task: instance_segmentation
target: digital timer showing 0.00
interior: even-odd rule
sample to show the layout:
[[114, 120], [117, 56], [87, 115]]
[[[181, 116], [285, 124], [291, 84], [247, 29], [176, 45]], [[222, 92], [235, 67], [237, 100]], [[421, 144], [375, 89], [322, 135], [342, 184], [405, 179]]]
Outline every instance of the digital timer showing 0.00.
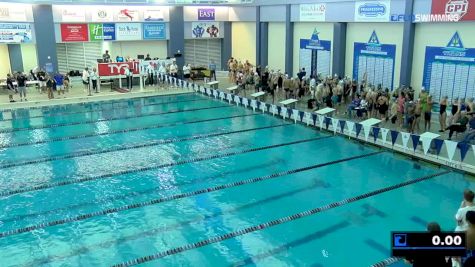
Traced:
[[440, 246], [438, 245], [445, 246], [453, 246], [451, 245], [460, 246], [462, 243], [462, 237], [458, 235], [452, 236], [450, 235], [446, 235], [444, 239], [445, 240], [441, 240], [440, 236], [436, 235], [435, 234], [432, 238], [432, 244], [435, 246]]

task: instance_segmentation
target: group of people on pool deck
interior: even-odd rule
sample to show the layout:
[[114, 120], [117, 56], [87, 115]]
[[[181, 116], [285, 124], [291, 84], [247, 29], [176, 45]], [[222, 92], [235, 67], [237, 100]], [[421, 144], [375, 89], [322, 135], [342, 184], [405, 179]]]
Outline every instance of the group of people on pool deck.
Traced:
[[[414, 267], [475, 267], [475, 204], [474, 202], [475, 194], [471, 189], [466, 189], [463, 194], [463, 199], [455, 215], [455, 219], [456, 223], [455, 232], [466, 232], [466, 239], [467, 255], [461, 258], [457, 257], [448, 258], [443, 256], [439, 257], [435, 256], [419, 258], [406, 258], [405, 262], [412, 265]], [[441, 228], [439, 224], [435, 222], [432, 222], [427, 225], [427, 230], [432, 233], [435, 232], [441, 232]]]

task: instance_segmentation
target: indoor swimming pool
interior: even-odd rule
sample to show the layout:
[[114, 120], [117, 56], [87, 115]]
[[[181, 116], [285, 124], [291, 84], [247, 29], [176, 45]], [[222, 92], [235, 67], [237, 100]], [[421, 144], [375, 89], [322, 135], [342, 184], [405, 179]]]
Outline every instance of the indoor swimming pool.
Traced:
[[0, 249], [1, 266], [125, 266], [141, 262], [144, 266], [303, 266], [323, 267], [368, 266], [391, 256], [390, 245], [390, 231], [424, 231], [429, 221], [438, 221], [444, 230], [453, 230], [455, 223], [453, 216], [459, 207], [463, 190], [474, 185], [462, 174], [323, 131], [193, 93], [178, 95], [137, 98], [30, 109], [8, 110], [1, 113], [0, 122]]

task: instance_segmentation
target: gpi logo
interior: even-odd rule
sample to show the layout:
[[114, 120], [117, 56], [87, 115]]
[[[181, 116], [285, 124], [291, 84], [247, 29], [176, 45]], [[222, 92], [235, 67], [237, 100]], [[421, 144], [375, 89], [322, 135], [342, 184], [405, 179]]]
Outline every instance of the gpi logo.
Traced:
[[467, 13], [469, 5], [469, 0], [449, 0], [446, 5], [445, 8], [445, 14], [450, 15], [458, 15], [460, 19], [461, 18]]

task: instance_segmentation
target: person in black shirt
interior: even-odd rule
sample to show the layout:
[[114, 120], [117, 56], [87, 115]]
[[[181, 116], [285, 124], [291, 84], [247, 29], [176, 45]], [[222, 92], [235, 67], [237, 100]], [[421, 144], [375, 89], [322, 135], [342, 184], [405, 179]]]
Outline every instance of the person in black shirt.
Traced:
[[149, 54], [147, 54], [145, 58], [146, 62], [147, 61], [151, 60], [151, 58]]
[[111, 62], [111, 58], [108, 50], [106, 50], [102, 57], [103, 58], [103, 62], [106, 63], [107, 63]]
[[16, 102], [13, 98], [13, 94], [15, 93], [15, 89], [13, 83], [13, 79], [11, 75], [9, 74], [7, 74], [7, 78], [6, 82], [7, 88], [8, 93], [10, 102]]
[[46, 73], [42, 70], [40, 70], [37, 74], [38, 79], [39, 81], [40, 93], [44, 93], [46, 89]]
[[297, 75], [299, 80], [302, 81], [302, 79], [306, 76], [306, 72], [305, 68], [302, 68]]
[[23, 97], [25, 101], [27, 101], [26, 96], [26, 85], [27, 77], [22, 73], [18, 73], [17, 78], [18, 89], [20, 96], [20, 101], [23, 101]]
[[47, 76], [47, 80], [46, 84], [47, 88], [48, 96], [49, 99], [53, 99], [53, 97], [54, 99], [53, 90], [55, 86], [55, 82], [53, 78], [49, 76]]

